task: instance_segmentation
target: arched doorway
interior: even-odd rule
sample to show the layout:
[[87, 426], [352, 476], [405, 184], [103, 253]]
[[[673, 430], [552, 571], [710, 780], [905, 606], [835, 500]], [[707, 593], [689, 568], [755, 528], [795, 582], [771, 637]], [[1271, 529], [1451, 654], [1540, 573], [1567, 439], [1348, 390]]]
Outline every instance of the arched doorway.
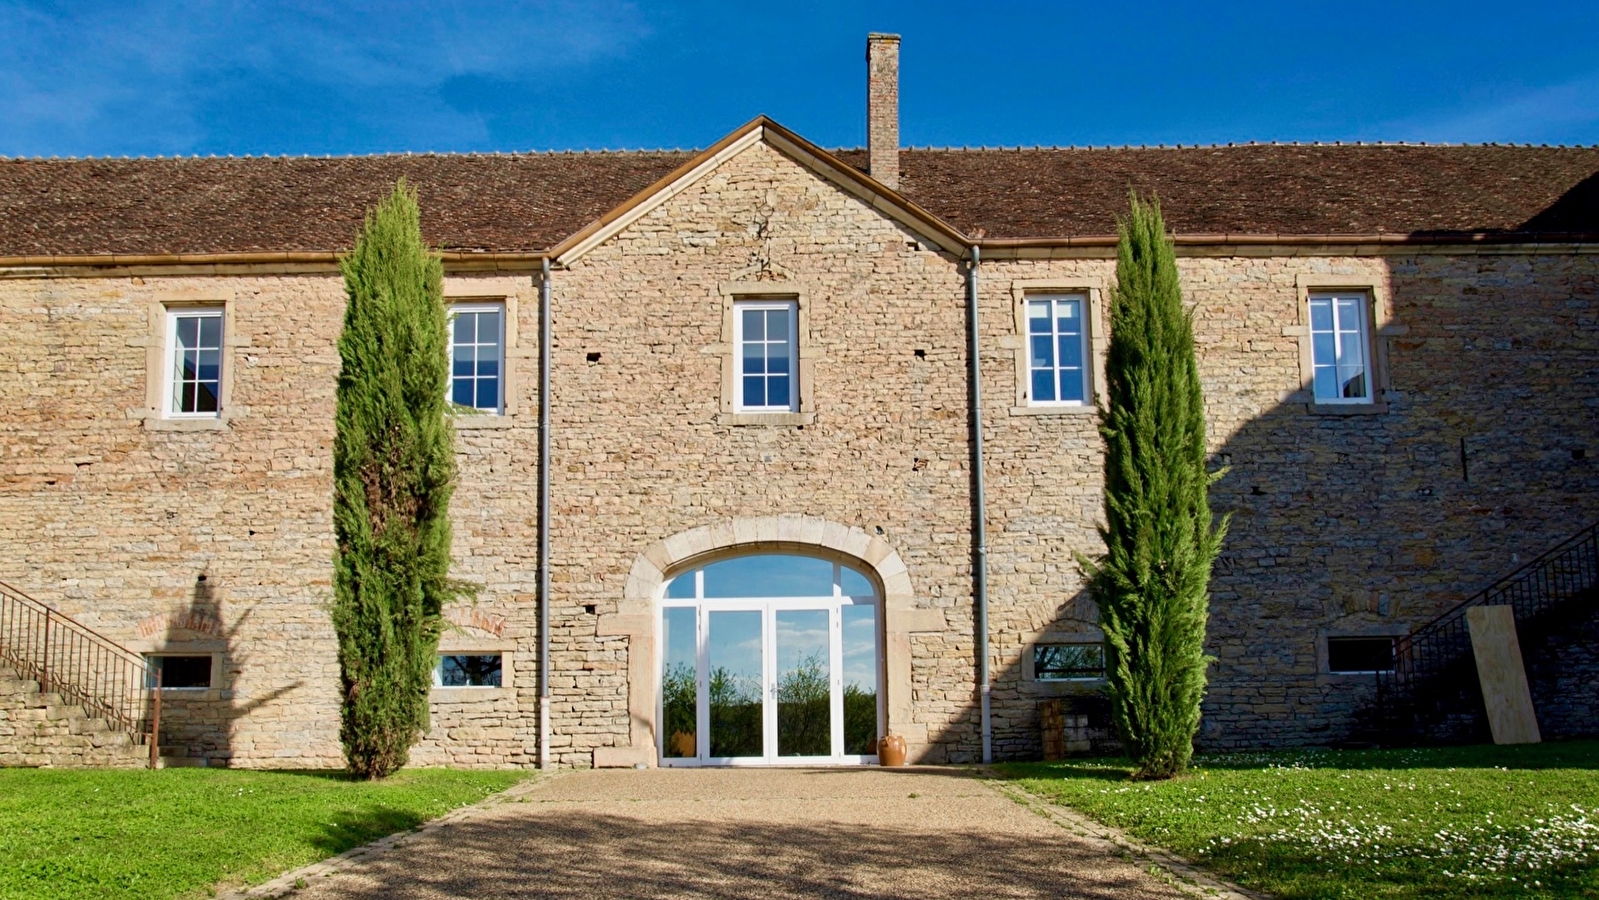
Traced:
[[660, 588], [657, 757], [663, 765], [771, 765], [876, 763], [876, 743], [884, 722], [882, 591], [866, 573], [836, 559], [786, 551], [750, 553], [691, 567], [668, 579]]

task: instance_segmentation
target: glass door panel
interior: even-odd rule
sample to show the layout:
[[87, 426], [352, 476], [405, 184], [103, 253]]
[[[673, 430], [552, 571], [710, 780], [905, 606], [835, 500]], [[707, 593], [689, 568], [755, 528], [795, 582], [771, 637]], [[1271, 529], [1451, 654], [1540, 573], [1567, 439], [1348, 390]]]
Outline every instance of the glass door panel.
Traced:
[[877, 624], [877, 606], [869, 604], [847, 604], [841, 606], [843, 710], [844, 754], [869, 756], [877, 753], [879, 678]]
[[778, 609], [774, 611], [777, 756], [832, 756], [832, 664], [829, 609]]
[[764, 653], [763, 612], [759, 610], [707, 611], [706, 647], [709, 714], [709, 758], [764, 757], [763, 737], [764, 713]]
[[668, 758], [697, 758], [698, 664], [697, 610], [692, 607], [668, 607], [663, 610], [662, 661], [662, 754]]

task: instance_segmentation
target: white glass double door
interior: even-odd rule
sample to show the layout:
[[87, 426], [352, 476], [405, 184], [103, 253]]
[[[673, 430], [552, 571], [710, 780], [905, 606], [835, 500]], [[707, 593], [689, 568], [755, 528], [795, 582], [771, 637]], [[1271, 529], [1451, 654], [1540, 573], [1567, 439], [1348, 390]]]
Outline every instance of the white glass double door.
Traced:
[[663, 765], [775, 765], [874, 763], [880, 719], [878, 608], [875, 598], [831, 597], [664, 600], [662, 607], [662, 652], [659, 751]]

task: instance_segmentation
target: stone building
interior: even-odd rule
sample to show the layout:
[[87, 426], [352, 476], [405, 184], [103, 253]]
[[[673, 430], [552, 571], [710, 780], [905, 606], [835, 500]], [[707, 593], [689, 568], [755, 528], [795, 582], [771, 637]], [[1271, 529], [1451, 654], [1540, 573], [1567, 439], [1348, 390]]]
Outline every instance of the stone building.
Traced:
[[[336, 265], [368, 210], [402, 175], [420, 190], [425, 236], [444, 256], [454, 358], [461, 479], [454, 503], [456, 574], [481, 586], [477, 601], [448, 609], [431, 733], [413, 755], [417, 763], [498, 766], [869, 760], [879, 733], [905, 735], [914, 760], [972, 762], [985, 753], [977, 567], [986, 575], [988, 735], [996, 759], [1039, 754], [1038, 701], [1061, 696], [1095, 711], [1100, 632], [1074, 556], [1100, 550], [1102, 444], [1095, 427], [1117, 217], [1131, 188], [1161, 198], [1195, 321], [1217, 481], [1212, 504], [1234, 518], [1213, 582], [1210, 687], [1199, 741], [1212, 748], [1330, 743], [1347, 737], [1371, 692], [1372, 653], [1598, 517], [1599, 148], [1386, 145], [901, 149], [897, 135], [897, 37], [870, 39], [869, 148], [829, 152], [760, 117], [704, 150], [313, 158], [0, 160], [0, 580], [165, 668], [163, 742], [191, 756], [234, 766], [338, 766], [338, 673], [331, 624], [331, 446], [343, 289]], [[540, 474], [548, 476], [548, 652], [540, 660]], [[973, 418], [980, 418], [984, 492], [974, 491]], [[982, 508], [987, 552], [974, 545]]]

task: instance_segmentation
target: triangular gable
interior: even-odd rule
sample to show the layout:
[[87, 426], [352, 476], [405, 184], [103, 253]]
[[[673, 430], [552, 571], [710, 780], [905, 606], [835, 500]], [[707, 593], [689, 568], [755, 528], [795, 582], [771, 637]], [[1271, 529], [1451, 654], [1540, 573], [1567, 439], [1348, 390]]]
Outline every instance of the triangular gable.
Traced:
[[762, 115], [723, 138], [665, 177], [568, 238], [549, 252], [554, 264], [568, 265], [677, 195], [751, 145], [762, 141], [823, 179], [858, 198], [945, 251], [963, 257], [972, 242], [943, 220], [801, 137]]

